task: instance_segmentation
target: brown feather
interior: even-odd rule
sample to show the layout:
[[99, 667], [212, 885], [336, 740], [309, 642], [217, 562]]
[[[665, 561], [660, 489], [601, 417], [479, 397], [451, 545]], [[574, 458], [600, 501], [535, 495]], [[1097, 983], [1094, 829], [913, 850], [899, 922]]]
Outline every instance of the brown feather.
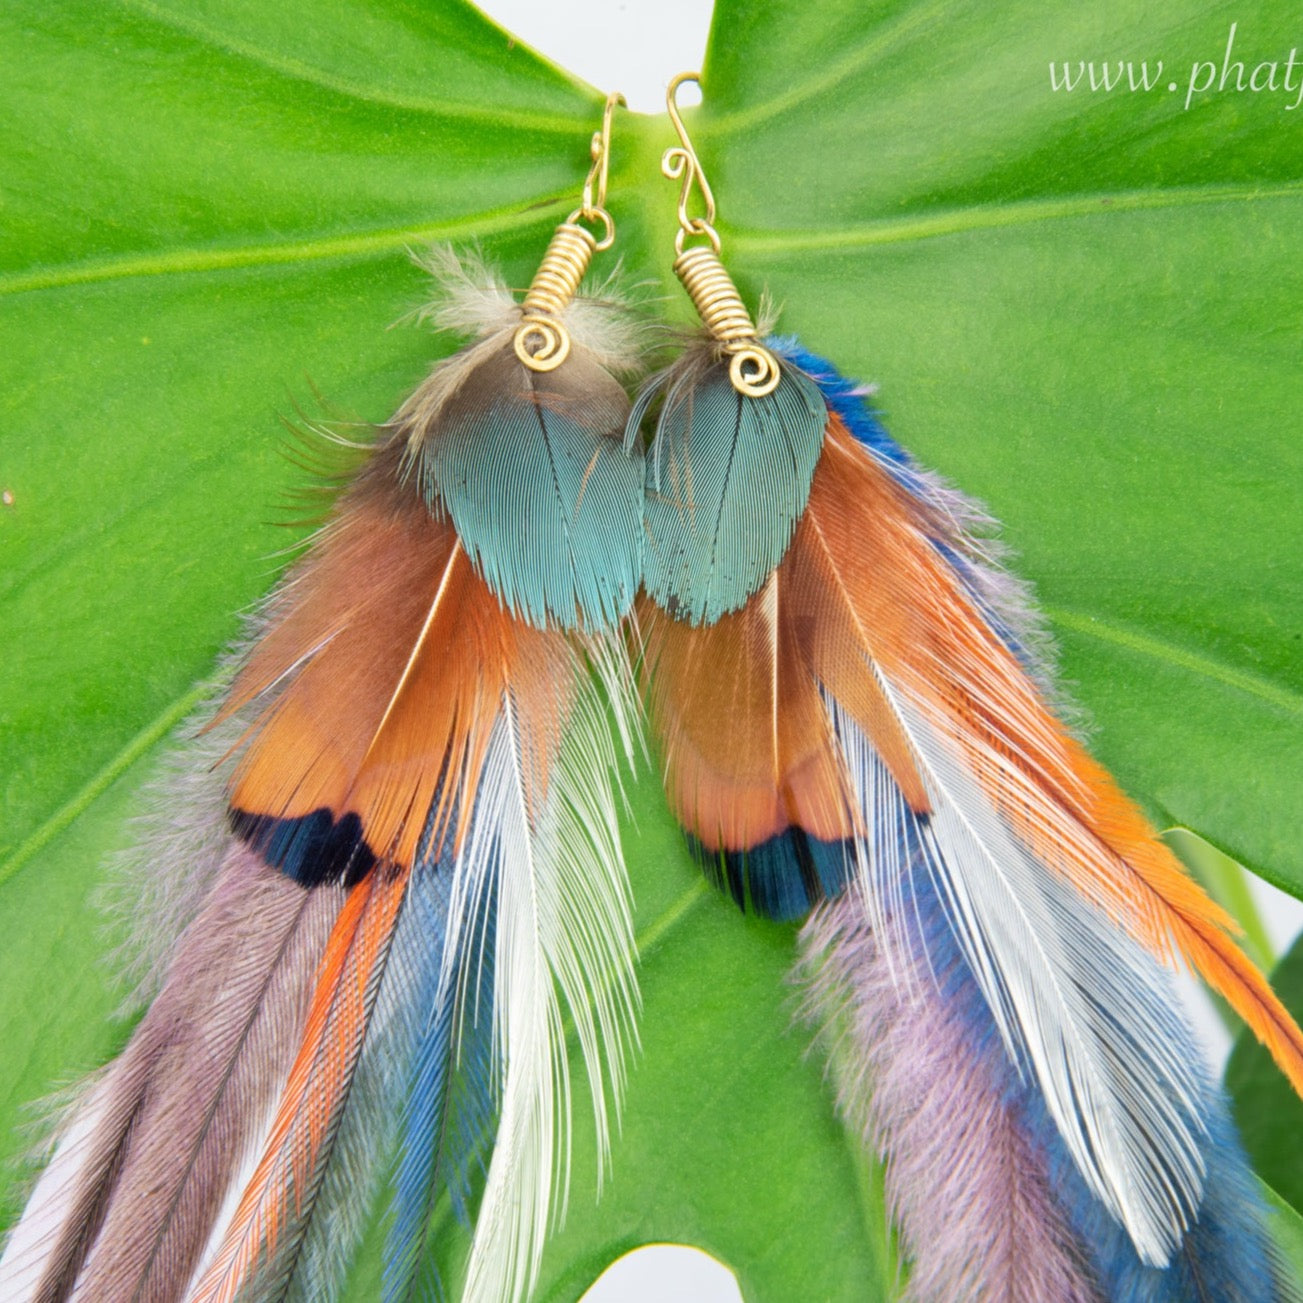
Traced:
[[36, 1297], [50, 1301], [68, 1298], [75, 1280], [79, 1297], [161, 1303], [176, 1298], [204, 1247], [212, 1218], [288, 1069], [318, 958], [342, 894], [331, 889], [309, 893], [233, 845], [206, 906], [180, 939], [167, 984], [93, 1094], [102, 1104], [101, 1122], [86, 1142], [89, 1148], [82, 1185]]
[[409, 877], [380, 869], [351, 890], [337, 916], [321, 957], [300, 1037], [260, 1160], [244, 1191], [217, 1253], [190, 1297], [197, 1303], [233, 1300], [263, 1258], [273, 1259], [280, 1240], [291, 1237], [295, 1225], [312, 1203], [361, 1053], [378, 985]]
[[373, 852], [403, 866], [412, 864], [428, 812], [434, 809], [436, 834], [444, 834], [456, 814], [464, 820], [473, 805], [477, 778], [504, 692], [531, 704], [542, 754], [552, 754], [569, 704], [563, 687], [572, 678], [573, 656], [565, 637], [512, 619], [474, 571], [449, 522], [433, 517], [414, 488], [395, 477], [392, 448], [377, 458], [388, 474], [367, 474], [343, 501], [339, 515], [283, 588], [268, 617], [274, 622], [235, 681], [224, 714], [233, 713], [266, 693], [269, 700], [250, 731], [236, 769], [230, 800], [240, 810], [293, 818], [325, 808], [337, 818], [356, 813]]

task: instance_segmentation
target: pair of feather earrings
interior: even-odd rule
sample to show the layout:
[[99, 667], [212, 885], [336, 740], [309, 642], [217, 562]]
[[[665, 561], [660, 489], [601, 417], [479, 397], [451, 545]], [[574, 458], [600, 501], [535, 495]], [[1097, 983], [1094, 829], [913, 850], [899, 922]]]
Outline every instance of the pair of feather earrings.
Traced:
[[825, 1037], [844, 1117], [886, 1156], [888, 1191], [916, 1300], [1273, 1300], [1291, 1297], [1223, 1100], [1200, 1064], [1167, 971], [1181, 957], [1220, 989], [1303, 1088], [1303, 1035], [1228, 935], [1230, 926], [1051, 712], [1029, 608], [977, 539], [982, 518], [889, 440], [850, 381], [790, 340], [761, 339], [720, 262], [713, 198], [677, 112], [666, 173], [683, 181], [676, 271], [701, 313], [707, 335], [631, 402], [617, 376], [637, 369], [638, 336], [615, 307], [574, 297], [592, 255], [615, 238], [604, 201], [612, 96], [580, 208], [559, 228], [523, 305], [455, 273], [445, 323], [475, 330], [478, 341], [438, 366], [389, 424], [305, 557], [268, 601], [202, 745], [220, 757], [223, 786], [201, 838], [159, 866], [193, 893], [161, 990], [121, 1056], [85, 1088], [0, 1262], [3, 1299], [224, 1300], [331, 1296], [386, 1156], [398, 1152], [385, 1292], [404, 1299], [426, 1284], [435, 1200], [479, 1198], [464, 1297], [496, 1302], [530, 1294], [548, 1227], [564, 1206], [572, 1087], [565, 1022], [574, 1025], [604, 1153], [637, 1026], [634, 944], [618, 827], [619, 769], [636, 756], [644, 704], [673, 810], [706, 868], [748, 908], [805, 923], [798, 968]]

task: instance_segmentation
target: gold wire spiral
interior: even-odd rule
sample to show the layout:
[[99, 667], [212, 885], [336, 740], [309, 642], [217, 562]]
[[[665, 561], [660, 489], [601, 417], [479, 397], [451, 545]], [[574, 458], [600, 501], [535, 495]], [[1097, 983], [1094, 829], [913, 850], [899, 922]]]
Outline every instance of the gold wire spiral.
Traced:
[[759, 342], [756, 328], [733, 282], [712, 245], [701, 245], [682, 250], [673, 264], [675, 272], [689, 294], [706, 328], [730, 356], [730, 379], [736, 391], [748, 397], [761, 397], [773, 392], [782, 377], [774, 355]]
[[530, 369], [539, 372], [551, 371], [560, 365], [570, 353], [570, 336], [556, 317], [572, 299], [598, 246], [598, 241], [590, 232], [571, 219], [557, 227], [523, 302], [523, 315], [513, 339], [516, 356]]
[[[595, 252], [609, 248], [614, 240], [614, 221], [605, 207], [609, 166], [611, 126], [615, 106], [626, 103], [619, 93], [607, 95], [600, 130], [594, 132], [590, 146], [591, 166], [583, 187], [581, 203], [555, 231], [522, 304], [522, 319], [513, 336], [514, 351], [521, 362], [535, 372], [549, 372], [562, 364], [571, 350], [570, 336], [559, 316], [573, 299]], [[600, 237], [579, 224], [580, 218], [600, 228]]]
[[[715, 198], [676, 104], [677, 90], [686, 81], [698, 82], [698, 73], [684, 73], [674, 78], [667, 91], [667, 109], [681, 143], [663, 154], [662, 171], [667, 178], [681, 182], [678, 210], [679, 229], [676, 235], [674, 271], [688, 292], [706, 328], [730, 358], [729, 376], [735, 391], [749, 397], [762, 397], [776, 390], [782, 376], [776, 357], [759, 342], [757, 330], [720, 257], [721, 241], [715, 226], [716, 210]], [[694, 216], [690, 210], [694, 188], [699, 192], [703, 213]], [[707, 244], [684, 247], [689, 237], [703, 237]]]

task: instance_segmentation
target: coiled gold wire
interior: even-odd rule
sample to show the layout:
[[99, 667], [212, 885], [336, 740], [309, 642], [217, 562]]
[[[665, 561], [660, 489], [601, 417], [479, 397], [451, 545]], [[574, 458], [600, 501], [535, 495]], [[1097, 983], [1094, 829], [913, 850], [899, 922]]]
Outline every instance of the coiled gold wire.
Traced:
[[593, 234], [573, 221], [567, 221], [557, 227], [522, 304], [526, 312], [559, 313], [573, 298], [586, 272], [598, 244]]
[[755, 326], [713, 243], [681, 250], [673, 265], [675, 272], [689, 294], [706, 328], [730, 356], [730, 381], [738, 392], [750, 397], [762, 397], [774, 391], [781, 377], [777, 360], [759, 341]]
[[556, 317], [572, 300], [598, 247], [597, 237], [571, 219], [557, 227], [523, 302], [523, 316], [513, 338], [514, 351], [522, 363], [536, 372], [552, 371], [569, 355], [571, 344], [568, 332]]

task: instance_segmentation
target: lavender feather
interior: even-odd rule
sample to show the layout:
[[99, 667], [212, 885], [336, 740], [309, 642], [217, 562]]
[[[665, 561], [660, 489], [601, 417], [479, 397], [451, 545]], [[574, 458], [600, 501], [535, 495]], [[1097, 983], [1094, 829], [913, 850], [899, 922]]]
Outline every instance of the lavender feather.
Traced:
[[123, 1051], [66, 1121], [64, 1140], [46, 1177], [36, 1190], [31, 1211], [62, 1174], [72, 1176], [54, 1207], [64, 1209], [56, 1237], [42, 1237], [39, 1215], [11, 1242], [0, 1270], [0, 1295], [11, 1301], [65, 1297], [76, 1280], [79, 1296], [105, 1301], [170, 1299], [178, 1281], [187, 1279], [204, 1250], [211, 1222], [238, 1167], [254, 1144], [286, 1075], [322, 948], [344, 895], [336, 890], [308, 893], [233, 843], [204, 907], [179, 939], [167, 983]]
[[997, 1042], [982, 1052], [955, 1001], [956, 983], [964, 981], [954, 965], [931, 973], [922, 963], [903, 974], [896, 959], [888, 962], [853, 891], [817, 911], [802, 930], [802, 976], [808, 985], [807, 1014], [823, 1028], [832, 1050], [839, 1105], [844, 1120], [868, 1148], [886, 1156], [887, 1197], [912, 1269], [904, 1297], [910, 1303], [960, 1299], [999, 1300], [1003, 1303], [1102, 1303], [1055, 1194], [1045, 1159], [1030, 1139], [988, 1053], [1004, 1054]]
[[1202, 1156], [1206, 1172], [1205, 1197], [1167, 1268], [1144, 1264], [1128, 1234], [1088, 1188], [1030, 1078], [1009, 1059], [975, 981], [936, 902], [926, 873], [915, 872], [897, 906], [907, 922], [889, 928], [885, 945], [875, 933], [854, 890], [818, 910], [803, 928], [797, 977], [806, 985], [805, 1014], [818, 1028], [828, 1051], [842, 1118], [867, 1147], [886, 1158], [886, 1193], [912, 1270], [903, 1297], [910, 1303], [978, 1299], [999, 1303], [1297, 1303], [1298, 1288], [1267, 1233], [1265, 1210], [1221, 1096], [1206, 1082]]

